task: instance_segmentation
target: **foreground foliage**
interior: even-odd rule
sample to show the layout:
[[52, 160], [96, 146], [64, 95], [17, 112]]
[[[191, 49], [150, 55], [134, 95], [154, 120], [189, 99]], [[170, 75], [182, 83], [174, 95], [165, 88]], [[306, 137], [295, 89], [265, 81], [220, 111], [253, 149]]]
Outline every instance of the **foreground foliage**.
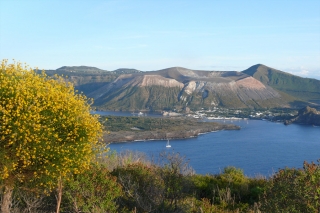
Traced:
[[278, 171], [268, 183], [262, 201], [262, 210], [274, 212], [320, 212], [320, 164], [310, 163], [304, 162], [303, 169], [286, 168]]
[[5, 190], [1, 206], [2, 212], [9, 212], [11, 193], [16, 183], [30, 182], [34, 182], [34, 187], [40, 191], [46, 191], [49, 193], [54, 187], [61, 186], [61, 182], [65, 179], [69, 179], [71, 175], [80, 173], [80, 171], [88, 169], [92, 161], [100, 150], [100, 144], [99, 139], [102, 134], [102, 127], [97, 118], [90, 114], [90, 107], [89, 100], [84, 96], [75, 92], [73, 86], [58, 76], [52, 77], [48, 77], [44, 74], [37, 74], [31, 69], [19, 63], [7, 64], [6, 59], [1, 62], [0, 75], [0, 178]]
[[[189, 166], [185, 158], [176, 153], [163, 153], [152, 160], [148, 160], [144, 154], [129, 152], [123, 153], [111, 153], [97, 165], [91, 165], [90, 169], [73, 177], [64, 184], [64, 192], [62, 196], [61, 212], [169, 212], [204, 213], [228, 213], [245, 212], [249, 213], [268, 212], [288, 212], [319, 213], [320, 171], [320, 164], [305, 162], [303, 169], [281, 169], [273, 176], [267, 179], [263, 177], [248, 177], [244, 175], [242, 170], [234, 167], [227, 167], [219, 174], [197, 175]], [[48, 195], [34, 192], [34, 187], [25, 183], [18, 183], [13, 192], [13, 199], [12, 212], [51, 212], [55, 209], [57, 192], [54, 190]]]
[[92, 165], [89, 170], [75, 176], [73, 180], [68, 182], [65, 187], [64, 200], [62, 206], [63, 212], [117, 212], [118, 206], [114, 201], [119, 198], [123, 193], [120, 184], [116, 182], [116, 177], [112, 176], [104, 165]]

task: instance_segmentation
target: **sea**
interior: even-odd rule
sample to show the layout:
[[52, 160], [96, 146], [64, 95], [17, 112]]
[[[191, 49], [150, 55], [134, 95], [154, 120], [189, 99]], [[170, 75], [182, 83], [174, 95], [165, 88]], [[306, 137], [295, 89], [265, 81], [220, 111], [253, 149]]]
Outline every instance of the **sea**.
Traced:
[[[170, 140], [171, 148], [166, 148], [166, 140], [137, 141], [121, 143], [109, 144], [110, 149], [119, 153], [128, 150], [145, 153], [148, 157], [157, 156], [162, 152], [171, 152], [178, 153], [185, 158], [197, 174], [220, 174], [226, 166], [233, 166], [242, 169], [245, 175], [252, 177], [260, 176], [269, 177], [276, 173], [280, 169], [287, 167], [292, 168], [303, 168], [303, 161], [316, 162], [320, 157], [320, 127], [315, 126], [292, 124], [287, 126], [282, 123], [271, 122], [266, 120], [214, 120], [214, 122], [227, 123], [231, 123], [240, 126], [241, 130], [225, 130], [203, 134], [193, 138]], [[99, 114], [123, 116], [138, 116], [128, 112], [94, 112]], [[146, 114], [146, 116], [161, 117], [159, 114]], [[206, 122], [213, 122], [211, 119]]]

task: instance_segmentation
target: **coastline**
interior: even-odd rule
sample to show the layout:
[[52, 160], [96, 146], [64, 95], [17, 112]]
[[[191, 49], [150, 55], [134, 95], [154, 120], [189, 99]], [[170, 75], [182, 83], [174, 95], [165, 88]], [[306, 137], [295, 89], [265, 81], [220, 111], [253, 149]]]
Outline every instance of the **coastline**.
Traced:
[[211, 123], [202, 123], [202, 125], [192, 127], [184, 130], [184, 131], [169, 131], [164, 130], [148, 131], [121, 131], [105, 133], [103, 137], [105, 143], [120, 143], [140, 141], [166, 140], [171, 139], [185, 139], [190, 138], [197, 137], [202, 134], [207, 134], [213, 132], [225, 130], [240, 130], [240, 127], [233, 124], [223, 124]]

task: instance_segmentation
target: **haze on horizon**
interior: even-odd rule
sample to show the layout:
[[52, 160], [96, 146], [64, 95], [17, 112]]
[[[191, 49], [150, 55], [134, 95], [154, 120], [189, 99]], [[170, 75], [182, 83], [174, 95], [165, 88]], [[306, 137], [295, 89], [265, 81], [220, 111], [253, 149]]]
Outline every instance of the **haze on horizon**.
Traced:
[[0, 59], [14, 59], [21, 62], [26, 62], [32, 67], [36, 66], [42, 69], [56, 69], [62, 66], [91, 66], [107, 70], [114, 70], [120, 68], [133, 68], [145, 71], [157, 70], [176, 66], [199, 70], [232, 70], [241, 71], [251, 66], [259, 63], [300, 76], [320, 79], [320, 1], [316, 0], [302, 1], [298, 0], [242, 1], [233, 0], [219, 1], [203, 1], [179, 0], [175, 1], [119, 0], [108, 1], [96, 0], [92, 1], [32, 0], [25, 1], [19, 0], [6, 1], [2, 0], [0, 4]]

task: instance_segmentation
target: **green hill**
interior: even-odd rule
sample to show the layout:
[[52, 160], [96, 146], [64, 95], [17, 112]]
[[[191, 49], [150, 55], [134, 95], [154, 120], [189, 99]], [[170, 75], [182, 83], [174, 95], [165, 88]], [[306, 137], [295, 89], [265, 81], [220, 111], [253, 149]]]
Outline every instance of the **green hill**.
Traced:
[[320, 104], [320, 81], [315, 79], [308, 78], [304, 78], [297, 76], [281, 71], [271, 68], [261, 64], [257, 64], [243, 71], [243, 73], [247, 74], [262, 82], [264, 84], [270, 86], [275, 89], [282, 92], [286, 93], [296, 98], [309, 102], [316, 103]]

